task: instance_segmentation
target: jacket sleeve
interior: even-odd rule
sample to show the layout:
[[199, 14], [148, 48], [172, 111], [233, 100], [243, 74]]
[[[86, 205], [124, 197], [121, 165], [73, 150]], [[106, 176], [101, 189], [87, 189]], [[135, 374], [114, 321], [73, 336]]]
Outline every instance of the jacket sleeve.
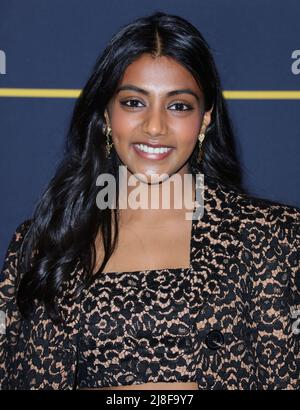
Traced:
[[13, 351], [18, 339], [18, 329], [20, 322], [20, 315], [16, 301], [16, 280], [18, 275], [17, 266], [19, 257], [18, 254], [25, 235], [30, 225], [30, 220], [26, 220], [17, 227], [12, 237], [7, 250], [0, 276], [0, 390], [9, 389], [9, 377], [10, 371], [13, 361]]
[[264, 256], [262, 260], [257, 261], [256, 268], [257, 275], [255, 283], [255, 293], [253, 322], [257, 328], [254, 346], [256, 354], [258, 388], [263, 389], [296, 390], [300, 389], [300, 256], [300, 213], [298, 208], [284, 208], [282, 213], [277, 210], [271, 212], [268, 224], [269, 236], [266, 232], [268, 246], [264, 247]]

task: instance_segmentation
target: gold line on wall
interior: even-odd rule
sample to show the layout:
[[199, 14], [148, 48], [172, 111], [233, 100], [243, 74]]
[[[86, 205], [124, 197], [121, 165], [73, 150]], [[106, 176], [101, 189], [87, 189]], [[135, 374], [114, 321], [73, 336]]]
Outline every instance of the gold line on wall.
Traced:
[[[76, 98], [80, 95], [81, 89], [42, 89], [20, 88], [0, 88], [0, 97], [30, 98]], [[281, 100], [300, 99], [300, 91], [290, 90], [271, 91], [269, 90], [242, 90], [238, 91], [223, 91], [223, 95], [225, 99], [247, 100], [252, 99]]]
[[45, 98], [77, 98], [82, 90], [78, 89], [40, 89], [18, 88], [0, 88], [0, 97], [10, 97]]
[[223, 94], [226, 99], [268, 99], [273, 100], [280, 99], [278, 100], [287, 99], [300, 99], [300, 91], [267, 91], [263, 90], [253, 91], [248, 91], [242, 90], [244, 91], [223, 91]]

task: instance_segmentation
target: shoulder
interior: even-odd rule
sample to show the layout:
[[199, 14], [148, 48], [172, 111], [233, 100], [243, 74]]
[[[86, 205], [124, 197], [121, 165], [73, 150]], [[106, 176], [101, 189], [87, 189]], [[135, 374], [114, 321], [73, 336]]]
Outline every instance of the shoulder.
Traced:
[[298, 303], [300, 303], [300, 209], [297, 207], [262, 198], [260, 198], [236, 191], [218, 183], [208, 183], [209, 188], [213, 193], [220, 209], [223, 209], [222, 213], [228, 224], [234, 227], [240, 244], [255, 265], [255, 277], [259, 276], [259, 279], [267, 278], [280, 281], [282, 277], [289, 277], [294, 293], [298, 295]]
[[32, 223], [32, 219], [25, 220], [17, 226], [11, 238], [7, 247], [6, 253], [0, 274], [0, 284], [1, 288], [9, 283], [13, 283], [15, 279], [17, 271], [17, 268], [21, 247]]
[[207, 220], [212, 220], [217, 227], [220, 238], [223, 232], [229, 233], [229, 238], [236, 239], [236, 243], [242, 251], [241, 255], [246, 254], [249, 261], [256, 263], [262, 268], [266, 270], [273, 270], [274, 274], [276, 270], [285, 270], [290, 271], [296, 281], [299, 276], [300, 262], [300, 209], [294, 206], [288, 205], [262, 198], [258, 198], [235, 190], [219, 183], [208, 180], [206, 186], [206, 198], [209, 204], [209, 210]]
[[26, 219], [17, 226], [14, 231], [9, 244], [8, 248], [11, 250], [15, 250], [15, 248], [19, 248], [19, 247], [28, 231], [32, 223], [32, 219]]
[[9, 243], [7, 249], [5, 260], [10, 259], [16, 257], [19, 249], [32, 223], [32, 219], [29, 219], [25, 220], [16, 227], [11, 238]]
[[214, 200], [216, 206], [234, 219], [239, 219], [241, 223], [246, 224], [250, 227], [251, 225], [271, 227], [272, 226], [280, 226], [283, 228], [299, 230], [300, 222], [300, 208], [263, 198], [256, 197], [247, 193], [240, 192], [218, 182], [208, 179], [206, 185], [208, 202]]

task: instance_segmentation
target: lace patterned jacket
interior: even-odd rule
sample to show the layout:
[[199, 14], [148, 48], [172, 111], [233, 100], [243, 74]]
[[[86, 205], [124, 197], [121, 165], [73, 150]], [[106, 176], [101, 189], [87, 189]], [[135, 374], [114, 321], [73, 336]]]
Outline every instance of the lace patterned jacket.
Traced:
[[[194, 304], [191, 308], [196, 336], [193, 348], [196, 360], [195, 374], [199, 389], [300, 389], [300, 285], [299, 256], [300, 212], [298, 208], [258, 199], [236, 192], [217, 183], [206, 181], [204, 191], [204, 213], [202, 218], [196, 221], [191, 247], [193, 268], [196, 273], [194, 287]], [[0, 305], [1, 317], [5, 319], [6, 331], [0, 334], [0, 389], [74, 389], [76, 380], [77, 352], [79, 327], [80, 301], [75, 291], [84, 272], [79, 259], [70, 279], [63, 287], [59, 302], [64, 324], [54, 324], [47, 315], [43, 305], [37, 303], [34, 313], [28, 321], [21, 317], [16, 304], [15, 291], [19, 273], [17, 269], [18, 250], [30, 223], [28, 219], [17, 228], [9, 245], [0, 279]]]

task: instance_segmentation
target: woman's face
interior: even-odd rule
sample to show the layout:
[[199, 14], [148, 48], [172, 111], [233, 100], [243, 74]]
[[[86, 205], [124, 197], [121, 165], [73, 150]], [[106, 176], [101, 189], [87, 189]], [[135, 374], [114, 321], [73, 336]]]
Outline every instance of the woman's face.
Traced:
[[[141, 173], [145, 175], [145, 179], [149, 184], [151, 175], [156, 174], [166, 174], [170, 176], [176, 173], [188, 173], [188, 160], [197, 142], [202, 125], [206, 124], [202, 131], [209, 125], [211, 118], [211, 111], [204, 113], [204, 96], [196, 81], [189, 71], [172, 58], [166, 57], [153, 58], [150, 54], [144, 54], [128, 66], [114, 95], [105, 111], [106, 123], [112, 127], [112, 138], [114, 146], [121, 161], [132, 174]], [[157, 154], [157, 147], [162, 148]]]

